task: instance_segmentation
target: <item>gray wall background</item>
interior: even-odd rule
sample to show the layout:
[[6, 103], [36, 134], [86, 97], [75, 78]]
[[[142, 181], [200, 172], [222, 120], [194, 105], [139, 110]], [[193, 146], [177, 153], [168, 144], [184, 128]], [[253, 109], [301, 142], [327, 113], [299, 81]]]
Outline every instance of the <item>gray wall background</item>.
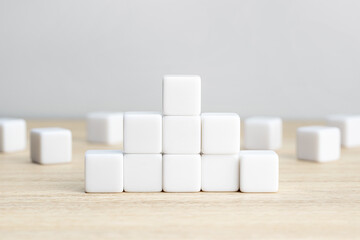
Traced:
[[161, 110], [161, 82], [163, 74], [198, 74], [202, 76], [203, 111], [227, 111], [238, 112], [241, 116], [258, 115], [276, 115], [288, 118], [320, 118], [325, 115], [335, 113], [360, 113], [360, 1], [340, 0], [257, 0], [210, 0], [206, 1], [186, 0], [100, 0], [96, 1], [82, 0], [0, 0], [0, 116], [18, 116], [32, 118], [79, 118], [89, 111], [104, 110]]

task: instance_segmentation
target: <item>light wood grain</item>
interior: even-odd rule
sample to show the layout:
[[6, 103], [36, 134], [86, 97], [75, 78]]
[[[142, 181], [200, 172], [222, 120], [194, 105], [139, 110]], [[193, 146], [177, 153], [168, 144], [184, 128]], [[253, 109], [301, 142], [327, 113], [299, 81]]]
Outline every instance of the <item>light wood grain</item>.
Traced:
[[73, 133], [73, 163], [63, 165], [45, 166], [30, 163], [28, 150], [22, 153], [0, 154], [0, 239], [108, 239], [112, 238], [137, 239], [151, 238], [172, 239], [246, 239], [250, 238], [273, 239], [320, 239], [360, 239], [360, 148], [343, 149], [341, 160], [332, 163], [320, 164], [298, 161], [295, 157], [295, 130], [298, 126], [312, 124], [300, 122], [285, 122], [284, 146], [280, 153], [280, 191], [275, 194], [215, 193], [146, 193], [84, 194], [84, 152], [89, 149], [116, 149], [122, 146], [112, 147], [89, 144], [85, 141], [85, 125], [83, 121], [28, 121], [29, 129], [34, 127], [57, 126], [71, 129]]

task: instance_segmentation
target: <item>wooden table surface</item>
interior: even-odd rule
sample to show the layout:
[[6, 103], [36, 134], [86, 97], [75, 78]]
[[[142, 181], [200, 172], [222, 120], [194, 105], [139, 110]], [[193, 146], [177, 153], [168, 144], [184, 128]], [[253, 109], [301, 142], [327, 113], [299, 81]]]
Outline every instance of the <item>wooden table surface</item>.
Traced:
[[280, 189], [278, 193], [254, 194], [236, 192], [222, 193], [128, 193], [106, 194], [84, 194], [84, 152], [89, 149], [118, 149], [122, 146], [107, 146], [88, 144], [85, 139], [85, 121], [28, 121], [28, 129], [39, 127], [57, 126], [71, 129], [73, 133], [73, 160], [70, 164], [46, 166], [30, 163], [29, 151], [8, 154], [0, 153], [0, 239], [108, 239], [112, 238], [137, 239], [151, 238], [172, 239], [246, 239], [250, 238], [273, 239], [317, 239], [321, 238], [332, 239], [360, 239], [360, 148], [342, 149], [341, 159], [335, 162], [320, 164], [296, 160], [295, 153], [295, 130], [298, 126], [314, 124], [310, 122], [285, 122], [284, 127], [284, 145], [280, 152]]

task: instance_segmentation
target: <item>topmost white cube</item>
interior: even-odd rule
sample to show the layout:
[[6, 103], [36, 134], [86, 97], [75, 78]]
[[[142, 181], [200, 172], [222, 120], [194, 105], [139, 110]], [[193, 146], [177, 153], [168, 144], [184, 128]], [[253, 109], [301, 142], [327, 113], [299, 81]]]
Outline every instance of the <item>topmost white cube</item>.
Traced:
[[180, 116], [183, 115], [200, 115], [201, 111], [201, 80], [200, 76], [192, 75], [165, 75], [163, 81], [163, 114], [166, 115]]
[[330, 126], [337, 127], [340, 129], [341, 133], [341, 140], [342, 146], [347, 147], [355, 147], [360, 146], [360, 115], [333, 115], [327, 117], [327, 125]]

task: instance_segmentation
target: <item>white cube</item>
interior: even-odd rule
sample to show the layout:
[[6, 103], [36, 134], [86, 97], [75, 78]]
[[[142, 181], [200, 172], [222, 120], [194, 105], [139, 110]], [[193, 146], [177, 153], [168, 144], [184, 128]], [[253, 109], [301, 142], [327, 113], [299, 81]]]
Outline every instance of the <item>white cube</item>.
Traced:
[[116, 150], [88, 150], [85, 155], [85, 192], [92, 193], [117, 192], [123, 192], [123, 152]]
[[240, 192], [277, 192], [279, 183], [279, 160], [278, 156], [275, 152], [267, 150], [259, 151], [242, 151], [239, 153], [240, 163]]
[[202, 154], [237, 154], [240, 150], [240, 117], [235, 113], [204, 113], [201, 115], [202, 121]]
[[124, 153], [162, 153], [162, 116], [160, 113], [146, 112], [127, 112], [124, 116]]
[[163, 83], [163, 115], [200, 115], [201, 111], [201, 80], [200, 76], [190, 75], [168, 75], [164, 76]]
[[282, 122], [281, 118], [271, 117], [252, 117], [245, 120], [244, 127], [244, 145], [246, 149], [259, 150], [275, 150], [281, 148], [282, 144]]
[[360, 115], [332, 115], [334, 116], [329, 116], [327, 119], [327, 125], [330, 126], [337, 127], [340, 129], [341, 133], [341, 142], [344, 147], [355, 147], [360, 146]]
[[202, 169], [202, 191], [239, 191], [239, 158], [238, 154], [226, 155], [202, 155], [202, 161], [201, 165]]
[[31, 130], [30, 142], [31, 154], [31, 158], [33, 162], [43, 164], [49, 164], [66, 163], [71, 161], [72, 157], [72, 135], [70, 130], [61, 128], [36, 128]]
[[124, 154], [124, 192], [162, 192], [162, 154]]
[[166, 192], [199, 192], [201, 188], [201, 158], [199, 154], [189, 155], [178, 155], [164, 154], [163, 157], [163, 190]]
[[340, 158], [341, 146], [341, 142], [340, 131], [337, 127], [314, 126], [309, 126], [305, 127], [301, 127], [297, 129], [297, 155], [298, 159], [320, 162], [326, 162], [336, 160]]
[[123, 113], [119, 112], [96, 112], [87, 114], [87, 138], [89, 142], [108, 144], [113, 145], [118, 144], [122, 144], [123, 140]]
[[163, 152], [169, 154], [199, 154], [201, 151], [201, 116], [163, 116]]
[[21, 119], [9, 118], [0, 118], [0, 152], [12, 152], [21, 151], [25, 149], [26, 147], [26, 136], [27, 138], [26, 129], [26, 124], [25, 120]]

